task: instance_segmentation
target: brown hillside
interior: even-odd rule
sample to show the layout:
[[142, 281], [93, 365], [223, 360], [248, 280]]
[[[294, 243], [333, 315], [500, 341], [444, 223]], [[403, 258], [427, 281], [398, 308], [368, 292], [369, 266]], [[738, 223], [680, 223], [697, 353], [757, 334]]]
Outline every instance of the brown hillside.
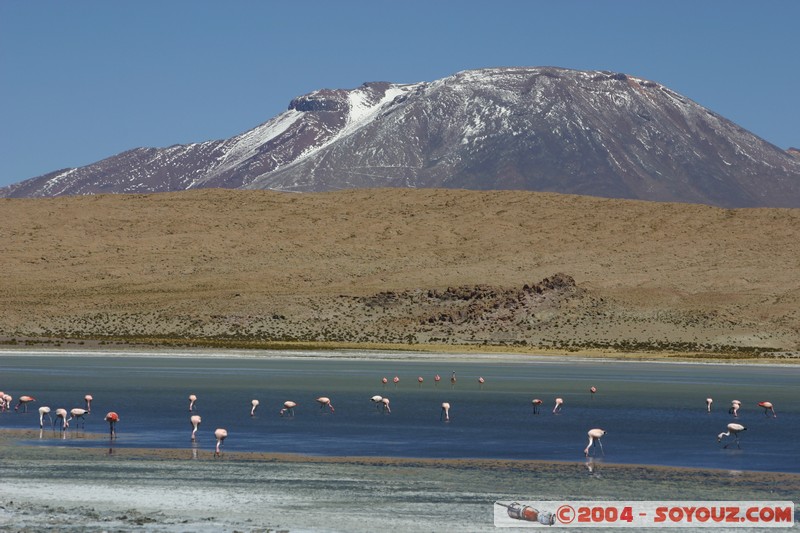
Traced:
[[721, 209], [695, 205], [613, 200], [545, 193], [388, 189], [305, 194], [220, 190], [157, 194], [49, 198], [0, 200], [0, 255], [4, 271], [0, 287], [0, 336], [38, 336], [144, 335], [317, 340], [612, 346], [621, 342], [681, 344], [687, 349], [717, 345], [797, 350], [800, 343], [800, 209]]

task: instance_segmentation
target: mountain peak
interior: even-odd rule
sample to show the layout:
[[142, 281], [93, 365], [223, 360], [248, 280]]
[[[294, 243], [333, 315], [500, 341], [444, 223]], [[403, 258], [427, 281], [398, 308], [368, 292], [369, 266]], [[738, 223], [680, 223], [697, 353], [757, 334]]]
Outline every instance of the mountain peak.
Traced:
[[462, 71], [436, 81], [407, 84], [371, 81], [353, 89], [321, 89], [292, 99], [286, 111], [250, 131], [229, 139], [161, 149], [135, 149], [85, 167], [48, 174], [0, 190], [1, 196], [45, 196], [110, 192], [155, 192], [210, 187], [314, 191], [377, 187], [517, 189], [660, 201], [702, 203], [727, 207], [800, 207], [800, 159], [794, 149], [783, 151], [686, 97], [658, 83], [620, 72], [584, 71], [545, 66], [491, 68]]

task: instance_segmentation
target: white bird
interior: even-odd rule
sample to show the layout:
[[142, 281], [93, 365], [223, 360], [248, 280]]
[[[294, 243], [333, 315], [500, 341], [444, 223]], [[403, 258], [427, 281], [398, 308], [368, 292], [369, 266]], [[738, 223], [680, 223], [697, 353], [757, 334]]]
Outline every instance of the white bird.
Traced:
[[198, 415], [194, 415], [190, 417], [190, 422], [193, 428], [191, 435], [191, 440], [194, 441], [196, 440], [196, 434], [198, 430], [199, 426], [202, 421], [201, 417]]
[[[736, 423], [729, 423], [727, 426], [728, 431], [719, 434], [717, 438], [720, 443], [723, 437], [734, 436], [737, 449], [739, 446], [739, 433], [747, 428], [740, 424]], [[725, 449], [731, 444], [729, 443], [724, 446]]]
[[252, 418], [255, 414], [256, 408], [257, 408], [259, 404], [259, 400], [255, 399], [254, 398], [251, 402], [252, 407], [251, 410], [250, 415]]
[[227, 430], [222, 428], [215, 429], [215, 436], [217, 439], [215, 454], [215, 458], [221, 455], [221, 451], [220, 449], [225, 439], [227, 438], [228, 434]]
[[[60, 428], [62, 432], [66, 430], [69, 426], [67, 417], [68, 413], [66, 409], [62, 408], [58, 408], [55, 412], [56, 419], [61, 419], [62, 421], [61, 428]], [[53, 423], [55, 426], [55, 419]]]
[[706, 399], [707, 408], [707, 412], [711, 413], [711, 408], [713, 401], [713, 399], [709, 397], [709, 398]]
[[81, 427], [85, 429], [85, 418], [84, 418], [87, 413], [86, 409], [78, 408], [73, 408], [70, 412], [70, 416], [67, 422], [71, 421], [73, 418], [81, 420]]
[[334, 408], [331, 403], [331, 400], [327, 397], [320, 397], [315, 400], [320, 404], [320, 408], [323, 409], [327, 406], [333, 414]]
[[383, 398], [383, 397], [379, 395], [375, 395], [369, 399], [369, 400], [375, 404], [376, 404], [376, 409], [380, 410]]
[[45, 414], [52, 425], [52, 419], [50, 415], [51, 409], [47, 406], [43, 406], [39, 408], [40, 429], [43, 428], [43, 421]]
[[562, 398], [559, 397], [555, 399], [555, 405], [553, 411], [554, 415], [556, 413], [560, 413], [562, 408], [562, 403], [563, 405], [564, 401]]
[[606, 433], [606, 430], [595, 428], [588, 431], [589, 442], [587, 446], [584, 451], [585, 456], [589, 456], [589, 449], [596, 444], [600, 444], [601, 451], [604, 456], [604, 452], [602, 444], [601, 439]]
[[440, 420], [444, 419], [445, 421], [449, 421], [449, 415], [450, 403], [448, 402], [442, 402], [441, 407]]
[[283, 416], [285, 412], [286, 414], [287, 412], [289, 416], [294, 416], [294, 407], [298, 406], [297, 405], [296, 402], [292, 401], [287, 401], [282, 405], [284, 405], [283, 409], [280, 410], [280, 415]]

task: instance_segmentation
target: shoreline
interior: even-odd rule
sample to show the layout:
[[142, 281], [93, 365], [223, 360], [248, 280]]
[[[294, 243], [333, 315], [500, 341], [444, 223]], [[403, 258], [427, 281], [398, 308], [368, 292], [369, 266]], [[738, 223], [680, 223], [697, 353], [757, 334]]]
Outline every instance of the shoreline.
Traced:
[[[800, 472], [741, 470], [635, 463], [621, 463], [607, 462], [602, 458], [586, 458], [574, 461], [530, 459], [495, 459], [475, 457], [453, 458], [412, 457], [402, 456], [323, 455], [277, 452], [223, 452], [222, 458], [215, 459], [213, 449], [187, 448], [147, 448], [141, 447], [35, 445], [24, 443], [38, 439], [38, 430], [0, 428], [0, 446], [17, 445], [28, 450], [37, 450], [36, 454], [48, 451], [42, 455], [53, 456], [52, 450], [57, 449], [59, 454], [84, 457], [131, 460], [198, 461], [225, 461], [237, 463], [288, 463], [353, 465], [386, 467], [397, 466], [428, 468], [468, 468], [528, 471], [558, 470], [568, 468], [585, 469], [589, 463], [599, 468], [623, 471], [646, 470], [656, 472], [677, 472], [688, 475], [728, 475], [739, 478], [743, 476], [787, 476], [800, 487]], [[106, 433], [82, 433], [82, 440], [109, 442]]]
[[[495, 360], [511, 362], [573, 360], [608, 362], [638, 362], [653, 363], [782, 366], [792, 367], [800, 365], [800, 357], [732, 357], [696, 356], [669, 352], [633, 353], [582, 350], [568, 351], [553, 349], [517, 349], [513, 347], [444, 345], [407, 345], [314, 342], [278, 342], [244, 348], [220, 342], [218, 346], [194, 345], [188, 340], [184, 346], [179, 343], [169, 346], [146, 343], [125, 343], [112, 345], [100, 341], [88, 342], [82, 339], [69, 339], [11, 344], [5, 339], [0, 338], [0, 355], [11, 354], [37, 355], [30, 352], [39, 352], [43, 355], [98, 357], [109, 355], [124, 357], [191, 357], [204, 358], [233, 357], [243, 359], [253, 358], [304, 359], [313, 358], [326, 359], [359, 360], [366, 359], [342, 353], [381, 354], [381, 359], [414, 360], [436, 361], [457, 359], [463, 362]], [[71, 354], [79, 350], [82, 354]]]

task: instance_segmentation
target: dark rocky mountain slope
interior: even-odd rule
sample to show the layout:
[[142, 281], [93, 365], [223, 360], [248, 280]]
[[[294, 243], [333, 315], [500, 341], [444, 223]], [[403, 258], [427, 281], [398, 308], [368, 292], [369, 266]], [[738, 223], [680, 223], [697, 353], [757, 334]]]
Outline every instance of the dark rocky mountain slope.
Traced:
[[0, 189], [0, 196], [21, 197], [176, 191], [197, 188], [270, 189], [302, 192], [375, 187], [506, 189], [558, 192], [605, 197], [709, 204], [724, 207], [800, 207], [800, 159], [758, 137], [704, 107], [658, 83], [619, 73], [544, 68], [503, 68], [466, 71], [429, 83], [406, 84], [368, 83], [351, 90], [321, 90], [291, 100], [288, 110], [250, 131], [229, 139], [162, 148], [137, 148], [81, 168], [61, 170]]

